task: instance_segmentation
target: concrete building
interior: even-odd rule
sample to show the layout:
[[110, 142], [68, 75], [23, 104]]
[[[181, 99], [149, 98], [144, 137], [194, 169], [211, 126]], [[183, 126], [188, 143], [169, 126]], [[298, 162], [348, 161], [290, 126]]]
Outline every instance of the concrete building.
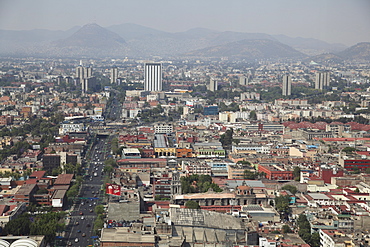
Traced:
[[95, 82], [96, 84], [96, 79], [89, 79], [92, 78], [92, 68], [90, 67], [84, 67], [81, 65], [77, 67], [76, 66], [75, 79], [77, 79], [79, 84], [81, 85], [81, 89], [83, 93], [87, 92], [93, 85]]
[[239, 79], [239, 84], [244, 86], [249, 84], [249, 77], [247, 76], [240, 76]]
[[144, 90], [147, 91], [151, 91], [155, 92], [158, 91], [162, 91], [162, 67], [161, 63], [146, 63], [145, 65], [144, 78]]
[[116, 83], [118, 78], [118, 69], [117, 67], [113, 67], [112, 69], [111, 67], [110, 76], [110, 82], [112, 83]]
[[155, 126], [155, 134], [168, 134], [173, 132], [173, 125], [171, 124], [158, 124], [156, 125]]
[[329, 87], [330, 85], [330, 73], [328, 72], [316, 72], [315, 85], [315, 89], [323, 90], [324, 89]]
[[284, 75], [282, 81], [283, 81], [282, 84], [282, 95], [285, 96], [290, 96], [291, 94], [291, 76], [289, 75]]
[[211, 78], [208, 86], [208, 90], [213, 92], [218, 90], [218, 83], [216, 79]]

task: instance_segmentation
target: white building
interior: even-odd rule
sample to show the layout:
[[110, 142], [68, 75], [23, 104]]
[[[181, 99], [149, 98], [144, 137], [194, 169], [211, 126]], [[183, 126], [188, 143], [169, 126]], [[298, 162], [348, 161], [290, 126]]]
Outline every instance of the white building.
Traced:
[[110, 72], [111, 72], [110, 75], [110, 82], [112, 83], [116, 83], [118, 78], [118, 69], [117, 67], [113, 67]]
[[62, 135], [63, 135], [67, 133], [76, 132], [81, 132], [86, 130], [85, 125], [82, 123], [62, 123], [60, 126], [59, 130], [59, 134]]
[[173, 131], [173, 125], [171, 124], [159, 124], [155, 125], [155, 134], [163, 134], [172, 133]]
[[291, 95], [291, 76], [287, 75], [284, 75], [283, 77], [282, 94], [283, 96], [287, 96]]
[[151, 91], [155, 92], [158, 91], [162, 91], [162, 67], [161, 63], [146, 63], [145, 65], [144, 78], [144, 90], [147, 91]]

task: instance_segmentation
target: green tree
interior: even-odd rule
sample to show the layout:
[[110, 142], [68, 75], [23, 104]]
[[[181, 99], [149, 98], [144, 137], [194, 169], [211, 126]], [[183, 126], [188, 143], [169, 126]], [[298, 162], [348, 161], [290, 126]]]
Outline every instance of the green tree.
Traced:
[[352, 171], [351, 172], [351, 173], [356, 174], [360, 174], [361, 171], [360, 170], [357, 166], [354, 166]]
[[281, 189], [283, 190], [287, 190], [291, 192], [292, 194], [296, 194], [298, 190], [297, 189], [295, 186], [291, 185], [287, 184], [289, 185], [284, 185]]
[[287, 225], [283, 225], [282, 228], [283, 233], [292, 233], [293, 232], [289, 226]]
[[97, 215], [105, 213], [104, 212], [104, 206], [102, 205], [97, 205], [94, 210], [94, 211]]
[[100, 213], [94, 222], [94, 226], [93, 229], [95, 234], [98, 235], [99, 235], [99, 230], [103, 228], [104, 226], [104, 216], [101, 214]]
[[366, 174], [370, 174], [370, 168], [366, 168], [365, 171]]
[[185, 203], [185, 207], [191, 209], [200, 209], [200, 208], [199, 204], [195, 201], [190, 200]]
[[245, 170], [243, 175], [244, 179], [253, 180], [255, 180], [257, 178], [257, 174], [254, 172], [248, 171], [250, 170]]
[[181, 185], [182, 191], [184, 194], [191, 193], [202, 193], [207, 191], [211, 188], [216, 192], [221, 192], [222, 190], [217, 184], [213, 183], [212, 178], [208, 175], [202, 175], [194, 174], [188, 177], [181, 177]]
[[299, 182], [300, 178], [300, 174], [301, 170], [300, 167], [296, 166], [295, 166], [293, 171], [293, 175], [296, 181], [298, 180]]
[[30, 232], [30, 224], [31, 226], [30, 216], [28, 213], [24, 213], [17, 218], [10, 221], [6, 224], [3, 230], [3, 233], [7, 235], [10, 234], [18, 236], [23, 235], [28, 235]]
[[318, 232], [316, 232], [312, 234], [310, 240], [309, 244], [310, 244], [311, 247], [319, 247], [320, 245], [320, 236]]
[[252, 120], [257, 120], [257, 115], [255, 111], [253, 109], [250, 113], [249, 119], [250, 118]]
[[280, 214], [283, 219], [288, 219], [288, 216], [291, 212], [291, 210], [289, 206], [290, 198], [288, 195], [283, 195], [285, 196], [279, 196], [275, 198], [275, 207], [276, 209]]
[[352, 153], [358, 150], [354, 149], [356, 148], [350, 147], [345, 147], [347, 148], [343, 148], [342, 151], [343, 152], [348, 153]]
[[231, 128], [232, 129], [228, 129], [225, 133], [221, 135], [220, 140], [220, 141], [222, 144], [222, 145], [225, 149], [227, 148], [231, 148], [232, 143], [233, 139], [233, 129]]

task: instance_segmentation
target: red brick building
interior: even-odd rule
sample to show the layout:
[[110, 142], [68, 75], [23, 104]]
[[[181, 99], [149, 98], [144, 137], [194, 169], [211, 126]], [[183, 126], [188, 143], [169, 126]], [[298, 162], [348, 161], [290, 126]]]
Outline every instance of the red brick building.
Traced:
[[344, 160], [344, 168], [348, 171], [354, 171], [355, 167], [357, 167], [359, 171], [364, 171], [368, 168], [370, 168], [370, 160], [368, 159], [358, 159], [354, 160], [350, 159], [352, 160]]
[[267, 165], [259, 165], [258, 168], [258, 172], [263, 172], [266, 174], [265, 177], [270, 180], [294, 180], [293, 171], [284, 169], [284, 166], [275, 164], [269, 164]]

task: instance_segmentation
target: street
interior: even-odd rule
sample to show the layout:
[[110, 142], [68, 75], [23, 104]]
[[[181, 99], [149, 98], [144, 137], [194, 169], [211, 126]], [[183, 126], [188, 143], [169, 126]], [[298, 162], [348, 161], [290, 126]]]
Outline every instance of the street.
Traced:
[[95, 220], [97, 216], [94, 210], [96, 206], [103, 203], [104, 196], [102, 189], [102, 184], [104, 164], [105, 158], [110, 150], [110, 145], [107, 143], [109, 139], [107, 138], [99, 137], [96, 142], [91, 151], [89, 164], [85, 170], [84, 182], [82, 184], [79, 195], [72, 208], [73, 210], [70, 214], [69, 219], [69, 223], [66, 230], [65, 239], [62, 239], [58, 246], [86, 246], [93, 245], [98, 236], [95, 234], [93, 229]]

